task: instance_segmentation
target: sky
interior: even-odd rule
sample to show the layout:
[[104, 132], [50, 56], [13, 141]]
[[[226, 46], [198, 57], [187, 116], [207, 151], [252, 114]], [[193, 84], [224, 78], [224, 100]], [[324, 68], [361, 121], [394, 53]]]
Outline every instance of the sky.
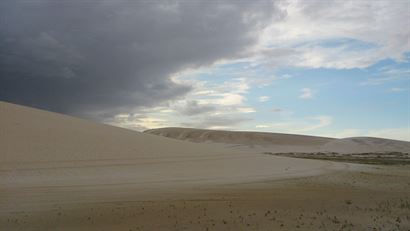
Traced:
[[66, 114], [140, 131], [163, 127], [191, 127], [198, 128], [274, 132], [337, 137], [372, 136], [410, 141], [410, 0], [375, 1], [261, 0], [221, 0], [201, 1], [197, 0], [137, 1], [103, 0], [99, 1], [3, 0], [0, 5], [0, 100]]

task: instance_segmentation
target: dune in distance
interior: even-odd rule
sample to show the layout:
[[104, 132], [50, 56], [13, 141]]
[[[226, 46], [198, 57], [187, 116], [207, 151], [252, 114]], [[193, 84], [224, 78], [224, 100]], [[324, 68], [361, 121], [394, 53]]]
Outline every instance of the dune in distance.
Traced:
[[373, 152], [377, 153], [390, 152], [397, 152], [410, 153], [410, 142], [372, 137], [351, 137], [338, 139], [334, 138], [289, 134], [259, 132], [237, 131], [229, 131], [183, 128], [168, 128], [152, 129], [144, 131], [145, 133], [158, 135], [175, 139], [189, 141], [197, 143], [204, 143], [208, 142], [224, 144], [228, 147], [235, 148], [244, 148], [265, 149], [274, 152], [325, 152], [348, 153], [364, 153]]
[[361, 137], [340, 139], [272, 133], [236, 132], [178, 128], [169, 128], [149, 130], [143, 133], [92, 122], [68, 116], [4, 102], [0, 103], [0, 230], [406, 230], [410, 229], [410, 167], [405, 163], [390, 165], [376, 164], [372, 165], [288, 157], [274, 154], [281, 153], [313, 153], [324, 152], [345, 154], [398, 152], [408, 158], [410, 142]]

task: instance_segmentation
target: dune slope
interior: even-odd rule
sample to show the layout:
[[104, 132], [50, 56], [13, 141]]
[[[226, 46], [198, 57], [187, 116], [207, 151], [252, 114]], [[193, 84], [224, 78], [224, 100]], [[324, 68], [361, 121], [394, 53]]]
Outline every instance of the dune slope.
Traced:
[[[128, 130], [26, 107], [0, 102], [0, 230], [63, 230], [67, 231], [158, 230], [339, 230], [346, 226], [351, 229], [364, 230], [370, 227], [393, 230], [410, 228], [410, 222], [407, 218], [409, 199], [409, 170], [404, 167], [387, 168], [383, 167], [372, 168], [367, 166], [283, 157], [261, 154], [259, 147], [274, 142], [283, 149], [297, 147], [304, 151], [308, 148], [315, 149], [333, 139], [309, 137], [276, 135], [277, 140], [265, 134], [239, 134], [239, 141], [256, 147], [242, 150], [227, 148], [216, 143], [201, 144], [172, 139]], [[225, 142], [237, 139], [224, 132], [221, 137], [217, 133], [216, 140]], [[207, 140], [206, 135], [199, 139]], [[239, 146], [237, 142], [229, 144]]]
[[[63, 115], [6, 103], [0, 103], [0, 187], [5, 190], [0, 192], [0, 198], [8, 198], [8, 200], [0, 200], [1, 209], [12, 210], [35, 204], [39, 207], [52, 201], [63, 201], [71, 203], [118, 200], [126, 198], [138, 198], [137, 193], [151, 195], [154, 191], [160, 193], [164, 190], [205, 185], [249, 182], [267, 179], [278, 179], [311, 175], [317, 174], [344, 166], [317, 161], [293, 159], [243, 152], [239, 153], [207, 144], [198, 144], [171, 139], [95, 123]], [[58, 193], [47, 189], [51, 187], [65, 189]], [[84, 193], [79, 198], [77, 193], [69, 194], [74, 191]], [[25, 193], [33, 189], [31, 198]], [[37, 189], [44, 193], [36, 194]], [[14, 205], [17, 200], [19, 205]]]
[[1, 150], [0, 163], [15, 162], [24, 162], [84, 160], [125, 159], [145, 157], [154, 157], [178, 155], [196, 155], [205, 154], [205, 152], [198, 149], [198, 145], [175, 140], [165, 139], [161, 137], [148, 135], [133, 131], [93, 122], [64, 115], [12, 104], [3, 102], [0, 102], [0, 144]]

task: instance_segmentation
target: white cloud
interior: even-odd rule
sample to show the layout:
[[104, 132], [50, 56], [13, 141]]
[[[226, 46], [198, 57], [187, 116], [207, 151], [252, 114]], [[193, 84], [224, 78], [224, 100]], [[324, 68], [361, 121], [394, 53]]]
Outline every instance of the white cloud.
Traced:
[[142, 118], [140, 121], [135, 123], [137, 125], [142, 126], [140, 127], [153, 128], [158, 128], [166, 126], [166, 120], [155, 118]]
[[240, 107], [236, 109], [238, 110], [237, 111], [241, 113], [252, 113], [257, 111], [253, 108], [251, 107]]
[[241, 124], [247, 121], [250, 121], [252, 119], [242, 117], [226, 115], [220, 116], [221, 115], [216, 115], [214, 116], [208, 116], [193, 120], [180, 123], [180, 126], [189, 127], [201, 128], [212, 129], [231, 129], [236, 130], [240, 124]]
[[202, 104], [211, 104], [217, 106], [243, 106], [244, 102], [247, 98], [245, 96], [250, 88], [248, 81], [244, 78], [235, 78], [230, 81], [227, 81], [221, 84], [206, 81], [202, 81], [196, 80], [196, 78], [192, 76], [191, 81], [194, 82], [193, 87], [192, 93], [187, 95], [187, 98], [191, 98], [196, 100]]
[[286, 120], [280, 121], [282, 122], [270, 123], [258, 124], [254, 127], [262, 129], [266, 131], [275, 132], [291, 133], [298, 134], [314, 134], [318, 130], [322, 128], [326, 127], [332, 124], [334, 118], [324, 115], [320, 115], [322, 116], [318, 116], [307, 118]]
[[260, 39], [260, 49], [265, 51], [267, 47], [274, 52], [270, 55], [262, 54], [259, 61], [268, 60], [267, 62], [276, 65], [285, 65], [311, 67], [317, 68], [321, 67], [332, 68], [362, 68], [367, 67], [381, 60], [389, 58], [399, 61], [404, 61], [406, 52], [410, 51], [410, 31], [402, 28], [410, 28], [410, 14], [408, 1], [361, 1], [313, 0], [307, 1], [299, 0], [282, 1], [282, 9], [287, 10], [287, 16], [281, 21], [275, 22], [265, 29]]
[[394, 87], [395, 88], [390, 88], [389, 91], [392, 92], [402, 92], [408, 90], [404, 88]]
[[313, 93], [312, 89], [308, 88], [302, 88], [301, 91], [301, 96], [300, 94], [299, 98], [304, 99], [309, 99], [313, 98], [314, 91]]
[[266, 102], [271, 98], [268, 96], [260, 96], [259, 99], [260, 102]]
[[167, 108], [167, 109], [160, 110], [161, 113], [169, 113], [176, 112], [172, 109]]
[[267, 128], [271, 127], [267, 124], [258, 124], [260, 125], [256, 125], [255, 128]]
[[323, 127], [329, 126], [332, 122], [333, 121], [332, 117], [328, 116], [315, 116], [317, 117], [312, 117], [313, 120], [317, 122], [316, 123], [307, 125], [302, 127], [298, 129], [295, 130], [299, 132], [304, 132], [316, 130]]
[[368, 79], [365, 81], [360, 83], [360, 85], [365, 85], [363, 86], [372, 85], [380, 85], [389, 82], [406, 79], [410, 81], [410, 70], [407, 68], [400, 68], [389, 67], [379, 70], [381, 71], [375, 75], [377, 76]]
[[289, 79], [293, 77], [293, 76], [289, 74], [285, 74], [281, 76], [280, 79]]
[[[185, 101], [189, 100], [197, 102], [198, 106], [210, 108], [212, 108], [212, 115], [226, 115], [238, 113], [248, 113], [255, 112], [255, 109], [246, 104], [247, 97], [246, 95], [251, 87], [252, 81], [248, 80], [247, 78], [241, 77], [232, 78], [230, 81], [226, 81], [222, 83], [218, 83], [211, 81], [198, 80], [196, 76], [197, 75], [191, 76], [192, 71], [190, 71], [186, 77], [183, 73], [179, 73], [178, 78], [179, 83], [190, 83], [193, 88], [192, 92], [187, 95], [186, 98], [179, 101], [175, 101], [173, 104], [187, 105]], [[209, 69], [207, 73], [210, 73]]]
[[125, 128], [130, 129], [141, 131], [148, 129], [155, 128], [165, 127], [170, 126], [170, 123], [165, 119], [153, 117], [147, 115], [141, 114], [127, 114], [123, 113], [117, 115], [113, 118], [108, 121], [105, 121], [105, 123]]
[[[139, 130], [170, 126], [183, 126], [203, 128], [219, 129], [226, 128], [233, 129], [240, 124], [250, 121], [252, 119], [244, 117], [244, 114], [254, 113], [256, 110], [246, 103], [246, 96], [250, 88], [250, 81], [245, 78], [234, 78], [230, 81], [226, 81], [222, 83], [202, 80], [198, 80], [194, 70], [190, 70], [185, 73], [181, 72], [175, 75], [172, 79], [180, 84], [189, 85], [194, 89], [183, 98], [169, 101], [160, 106], [149, 108], [139, 108], [135, 111], [140, 114], [137, 118], [130, 114], [124, 114], [118, 115], [114, 120], [106, 122], [114, 125]], [[204, 69], [196, 73], [212, 72]]]
[[[231, 105], [238, 105], [242, 104], [244, 100], [244, 96], [239, 94], [231, 93], [223, 93], [217, 95], [221, 97], [221, 98], [215, 100], [211, 100], [213, 103], [226, 106]], [[210, 101], [205, 99], [200, 101]]]

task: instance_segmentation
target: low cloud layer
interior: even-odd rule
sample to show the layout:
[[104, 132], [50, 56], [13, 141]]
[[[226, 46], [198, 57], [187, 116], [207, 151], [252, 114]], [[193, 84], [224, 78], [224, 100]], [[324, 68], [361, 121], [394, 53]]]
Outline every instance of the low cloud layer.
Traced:
[[[156, 105], [167, 100], [179, 98], [191, 90], [190, 86], [177, 83], [170, 80], [170, 75], [185, 68], [207, 65], [219, 60], [240, 57], [247, 48], [255, 44], [257, 32], [275, 16], [280, 18], [282, 14], [271, 1], [259, 1], [249, 4], [239, 1], [166, 1], [162, 2], [130, 1], [44, 1], [1, 1], [0, 6], [1, 21], [0, 26], [0, 100], [37, 107], [53, 111], [93, 118], [112, 116], [126, 110]], [[187, 114], [196, 113], [197, 108], [192, 108]]]
[[224, 116], [210, 116], [202, 118], [196, 122], [193, 122], [181, 123], [181, 126], [186, 127], [191, 127], [209, 129], [232, 129], [232, 127], [236, 126], [242, 123], [247, 121], [251, 121], [251, 119], [242, 117]]

